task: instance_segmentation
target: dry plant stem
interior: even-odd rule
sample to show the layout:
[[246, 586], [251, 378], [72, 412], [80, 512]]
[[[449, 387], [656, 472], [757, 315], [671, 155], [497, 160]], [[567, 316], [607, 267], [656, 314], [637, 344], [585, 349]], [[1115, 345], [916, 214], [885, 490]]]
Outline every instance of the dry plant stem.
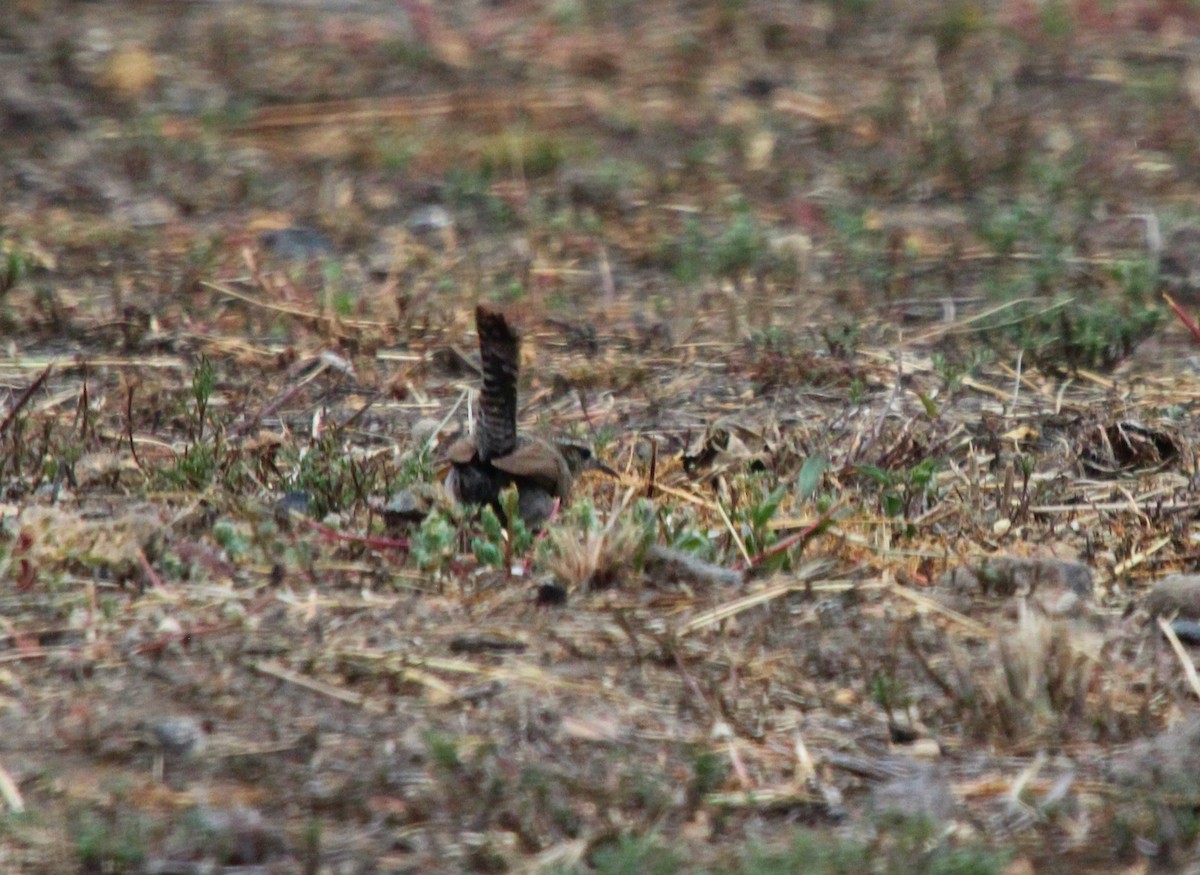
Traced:
[[261, 661], [253, 664], [254, 669], [260, 673], [294, 685], [307, 690], [315, 692], [341, 702], [361, 707], [367, 707], [369, 703], [367, 697], [331, 686], [287, 669], [273, 662]]
[[33, 395], [47, 380], [53, 368], [53, 364], [47, 366], [22, 394], [12, 409], [0, 424], [0, 436], [6, 434], [16, 416], [28, 403]]
[[657, 463], [657, 441], [651, 438], [651, 454], [645, 495], [648, 500], [654, 498]]
[[844, 499], [840, 499], [814, 522], [799, 532], [776, 543], [753, 558], [747, 557], [746, 563], [735, 566], [735, 570], [746, 570], [755, 567], [771, 557], [787, 550], [796, 544], [804, 541], [813, 534], [823, 525], [832, 520], [833, 515], [844, 504]]
[[1198, 677], [1196, 669], [1191, 657], [1184, 648], [1174, 630], [1166, 619], [1160, 616], [1157, 620], [1159, 628], [1167, 638], [1184, 671], [1185, 675], [1194, 694], [1200, 700], [1200, 677]]
[[389, 327], [387, 323], [367, 320], [342, 320], [297, 308], [264, 302], [252, 296], [240, 293], [224, 285], [202, 280], [201, 285], [220, 294], [230, 297], [258, 308], [312, 322], [317, 326], [329, 328], [340, 326], [344, 328], [365, 329], [385, 329]]
[[145, 470], [137, 455], [136, 444], [134, 439], [132, 414], [134, 393], [136, 387], [135, 383], [131, 382], [127, 384], [127, 390], [126, 422], [128, 431], [127, 433], [132, 457], [135, 463], [140, 470]]
[[889, 585], [892, 592], [906, 599], [925, 610], [941, 615], [966, 629], [973, 634], [984, 639], [991, 639], [996, 637], [996, 633], [988, 627], [918, 592], [893, 583]]
[[798, 570], [795, 575], [779, 583], [771, 584], [745, 595], [694, 616], [682, 624], [676, 632], [676, 636], [680, 638], [737, 615], [756, 606], [767, 603], [795, 591], [808, 589], [825, 592], [842, 592], [856, 588], [863, 589], [882, 588], [888, 585], [881, 582], [859, 584], [832, 582], [813, 584], [812, 580], [827, 568], [827, 562], [813, 562]]
[[143, 550], [139, 548], [137, 553], [139, 562], [150, 583], [154, 588], [159, 589], [165, 588], [164, 584], [153, 568]]
[[25, 811], [25, 805], [18, 786], [6, 769], [0, 764], [0, 796], [4, 801], [10, 811], [19, 815]]
[[86, 444], [88, 431], [89, 419], [89, 407], [90, 405], [88, 387], [88, 375], [86, 365], [84, 366], [80, 402], [80, 406], [78, 410], [78, 416], [81, 424], [80, 429], [80, 444]]
[[[251, 418], [236, 426], [231, 430], [229, 435], [231, 439], [239, 437], [254, 428], [258, 427], [262, 420], [271, 415], [298, 394], [307, 381], [294, 384], [273, 398]], [[366, 406], [370, 406], [370, 400]]]
[[381, 536], [355, 535], [339, 531], [319, 522], [308, 520], [303, 521], [321, 536], [323, 540], [363, 544], [378, 549], [391, 549], [408, 550], [407, 540], [391, 538]]
[[747, 567], [753, 564], [753, 562], [744, 543], [737, 533], [736, 529], [724, 508], [718, 501], [716, 505], [718, 512], [740, 552]]
[[1193, 317], [1189, 314], [1168, 294], [1164, 293], [1163, 297], [1170, 308], [1189, 331], [1197, 342], [1200, 342], [1200, 328]]
[[1146, 547], [1132, 554], [1125, 560], [1114, 566], [1110, 580], [1115, 580], [1126, 574], [1131, 570], [1145, 563], [1152, 556], [1171, 544], [1174, 540], [1172, 536], [1163, 536]]

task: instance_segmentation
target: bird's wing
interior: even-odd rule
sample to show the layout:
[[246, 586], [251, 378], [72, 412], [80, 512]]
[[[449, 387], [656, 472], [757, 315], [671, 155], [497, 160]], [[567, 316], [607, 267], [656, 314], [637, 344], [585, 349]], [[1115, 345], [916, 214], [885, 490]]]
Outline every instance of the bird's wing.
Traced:
[[491, 464], [497, 469], [514, 477], [527, 479], [557, 497], [565, 499], [571, 484], [571, 473], [562, 455], [555, 449], [540, 441], [530, 441], [521, 445], [511, 453], [491, 460]]

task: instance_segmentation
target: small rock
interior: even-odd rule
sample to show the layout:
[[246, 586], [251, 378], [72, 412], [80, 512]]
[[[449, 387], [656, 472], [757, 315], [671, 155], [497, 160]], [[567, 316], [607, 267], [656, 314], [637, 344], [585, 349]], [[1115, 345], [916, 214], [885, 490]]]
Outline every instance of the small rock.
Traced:
[[286, 530], [290, 525], [293, 514], [303, 517], [310, 515], [311, 497], [307, 491], [297, 490], [285, 494], [274, 504], [274, 514], [276, 522]]
[[429, 441], [436, 433], [440, 425], [439, 420], [428, 418], [421, 418], [416, 421], [411, 428], [410, 435], [413, 442], [418, 445], [423, 445]]
[[406, 226], [410, 233], [419, 237], [444, 235], [448, 231], [452, 233], [454, 228], [454, 220], [450, 212], [440, 205], [432, 204], [422, 206], [413, 211], [406, 222]]
[[603, 214], [612, 214], [621, 212], [628, 207], [630, 199], [623, 189], [620, 178], [611, 172], [571, 169], [563, 171], [560, 177], [560, 186], [567, 201], [575, 207], [591, 209]]
[[1134, 744], [1115, 756], [1110, 765], [1110, 773], [1117, 784], [1148, 789], [1189, 799], [1200, 797], [1200, 718], [1193, 718], [1184, 721], [1152, 738]]
[[[186, 824], [180, 827], [167, 841], [167, 856], [175, 860], [213, 860], [226, 866], [259, 866], [286, 853], [287, 843], [281, 831], [269, 825], [257, 810], [239, 806], [225, 809], [200, 806], [191, 811]], [[182, 871], [161, 868], [156, 871]]]
[[1152, 617], [1173, 614], [1185, 619], [1200, 619], [1200, 575], [1180, 575], [1169, 575], [1155, 582], [1145, 600], [1146, 609]]
[[1185, 305], [1194, 305], [1200, 298], [1200, 228], [1193, 225], [1186, 225], [1176, 229], [1169, 237], [1161, 255], [1159, 280], [1165, 291], [1178, 302]]
[[1193, 620], [1185, 620], [1177, 619], [1170, 624], [1173, 631], [1181, 643], [1192, 645], [1200, 644], [1200, 622]]
[[286, 228], [263, 232], [259, 238], [260, 244], [275, 257], [289, 261], [308, 261], [335, 255], [335, 247], [328, 237], [318, 230], [305, 226], [293, 226]]
[[1094, 585], [1090, 568], [1084, 564], [1065, 560], [999, 556], [984, 558], [976, 564], [959, 566], [946, 572], [939, 581], [939, 586], [958, 592], [1000, 596], [1031, 594], [1038, 589], [1049, 588], [1065, 589], [1083, 598], [1092, 595]]
[[932, 767], [916, 768], [912, 774], [890, 780], [873, 789], [868, 805], [869, 810], [875, 819], [923, 819], [935, 824], [943, 824], [952, 819], [959, 805], [947, 781]]
[[202, 724], [194, 718], [183, 716], [170, 716], [143, 722], [140, 726], [144, 733], [145, 740], [153, 747], [161, 751], [165, 757], [180, 759], [189, 757], [203, 750], [207, 734]]
[[157, 81], [159, 74], [159, 65], [154, 55], [145, 47], [135, 43], [121, 46], [109, 56], [101, 77], [101, 84], [121, 98], [132, 99], [144, 95]]
[[667, 582], [680, 582], [695, 586], [732, 586], [744, 583], [744, 577], [741, 572], [710, 563], [683, 551], [659, 545], [652, 545], [647, 551], [645, 558], [645, 572], [654, 584], [661, 584]]
[[427, 491], [418, 486], [398, 490], [381, 509], [385, 525], [391, 528], [400, 528], [421, 523], [429, 513], [433, 502]]

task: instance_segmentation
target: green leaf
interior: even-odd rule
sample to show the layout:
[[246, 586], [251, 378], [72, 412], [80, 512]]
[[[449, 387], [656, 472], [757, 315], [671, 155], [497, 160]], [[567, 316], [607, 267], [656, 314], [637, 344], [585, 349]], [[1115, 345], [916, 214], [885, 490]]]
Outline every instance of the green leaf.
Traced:
[[785, 487], [780, 486], [767, 495], [760, 503], [752, 508], [750, 512], [752, 528], [757, 532], [764, 528], [775, 514], [786, 492]]
[[480, 514], [480, 522], [487, 539], [495, 543], [499, 543], [504, 540], [503, 527], [497, 514], [491, 505], [485, 505]]
[[885, 515], [891, 517], [895, 517], [899, 516], [903, 513], [904, 507], [902, 500], [898, 493], [891, 491], [886, 491], [881, 497], [881, 505]]
[[504, 566], [504, 555], [497, 543], [476, 538], [471, 543], [472, 551], [479, 564], [500, 568]]
[[797, 482], [797, 491], [801, 499], [809, 499], [817, 492], [823, 475], [830, 465], [822, 455], [815, 455], [806, 459], [800, 471]]
[[880, 485], [886, 487], [893, 485], [894, 479], [890, 472], [888, 472], [876, 466], [866, 465], [858, 465], [856, 468], [857, 472], [873, 480]]

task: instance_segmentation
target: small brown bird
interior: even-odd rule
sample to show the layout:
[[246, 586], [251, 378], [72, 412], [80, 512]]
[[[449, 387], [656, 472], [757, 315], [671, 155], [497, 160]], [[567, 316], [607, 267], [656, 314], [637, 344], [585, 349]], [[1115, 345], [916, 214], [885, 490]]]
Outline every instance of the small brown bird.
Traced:
[[452, 444], [446, 454], [452, 466], [446, 485], [457, 501], [466, 504], [491, 505], [503, 520], [498, 494], [510, 485], [517, 486], [520, 518], [533, 530], [545, 523], [557, 505], [567, 502], [576, 475], [591, 467], [616, 476], [614, 472], [595, 460], [589, 448], [578, 444], [553, 442], [517, 435], [517, 399], [520, 336], [500, 310], [481, 304], [475, 310], [482, 365], [483, 382], [480, 400], [480, 414], [474, 437], [462, 437]]

